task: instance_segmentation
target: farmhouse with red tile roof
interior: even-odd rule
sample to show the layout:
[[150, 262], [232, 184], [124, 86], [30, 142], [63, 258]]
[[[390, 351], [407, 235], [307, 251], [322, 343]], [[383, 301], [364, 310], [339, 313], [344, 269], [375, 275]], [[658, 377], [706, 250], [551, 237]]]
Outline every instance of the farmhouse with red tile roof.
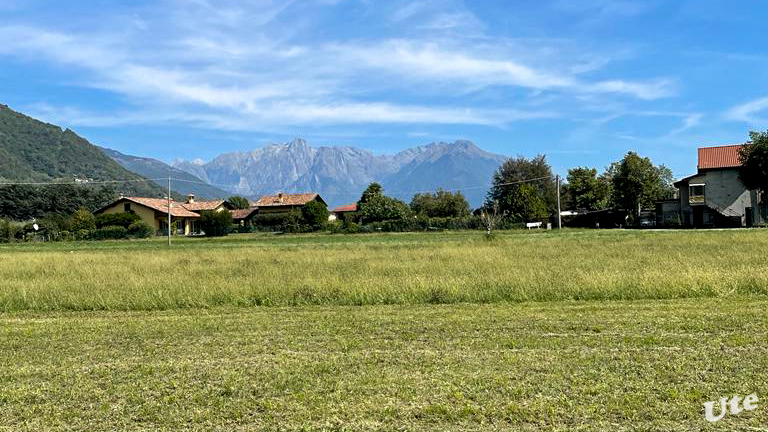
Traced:
[[711, 227], [750, 226], [758, 222], [757, 199], [756, 191], [747, 190], [739, 178], [739, 150], [746, 144], [736, 144], [698, 148], [697, 173], [680, 180], [674, 184], [678, 189], [678, 198], [657, 203], [657, 222], [662, 225], [678, 224], [689, 227]]
[[[132, 197], [122, 197], [109, 205], [97, 210], [94, 214], [133, 213], [139, 216], [144, 222], [153, 227], [158, 234], [167, 234], [168, 224], [168, 200], [160, 198]], [[171, 201], [171, 219], [179, 235], [190, 235], [201, 234], [199, 223], [200, 213], [206, 210], [220, 211], [224, 209], [230, 209], [231, 205], [224, 200], [210, 201], [196, 201], [194, 195], [189, 195], [186, 202]]]
[[[235, 210], [230, 203], [224, 200], [206, 201], [197, 201], [194, 195], [189, 195], [185, 203], [171, 200], [171, 217], [179, 235], [197, 235], [202, 233], [199, 222], [200, 214], [204, 211], [221, 211], [225, 209], [229, 210], [232, 214], [234, 224], [242, 226], [247, 225], [251, 218], [258, 213], [272, 213], [287, 212], [299, 209], [310, 202], [316, 201], [326, 205], [325, 201], [316, 193], [288, 194], [279, 193], [273, 196], [265, 196], [254, 202], [249, 209]], [[159, 235], [167, 234], [168, 206], [168, 199], [137, 197], [122, 197], [114, 202], [95, 212], [95, 214], [107, 214], [127, 212], [137, 214], [145, 222], [154, 228]]]
[[287, 212], [292, 210], [299, 209], [311, 201], [317, 201], [327, 206], [324, 200], [316, 193], [309, 193], [291, 194], [279, 193], [276, 195], [263, 197], [256, 201], [255, 205], [258, 209], [258, 213], [268, 213]]

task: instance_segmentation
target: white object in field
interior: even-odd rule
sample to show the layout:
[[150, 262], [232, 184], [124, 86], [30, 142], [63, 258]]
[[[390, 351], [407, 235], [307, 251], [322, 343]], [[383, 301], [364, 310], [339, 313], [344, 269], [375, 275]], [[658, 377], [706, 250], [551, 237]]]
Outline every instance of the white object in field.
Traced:
[[36, 231], [40, 230], [39, 229], [38, 223], [37, 225], [36, 223], [32, 225], [33, 229]]
[[542, 223], [543, 222], [530, 222], [525, 224], [528, 229], [537, 228], [537, 229], [541, 227]]

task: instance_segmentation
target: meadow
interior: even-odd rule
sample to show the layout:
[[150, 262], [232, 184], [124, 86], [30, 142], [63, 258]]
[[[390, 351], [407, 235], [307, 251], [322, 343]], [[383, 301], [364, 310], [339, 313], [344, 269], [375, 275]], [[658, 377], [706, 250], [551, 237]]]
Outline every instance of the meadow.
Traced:
[[14, 313], [0, 315], [0, 431], [373, 431], [637, 431], [764, 430], [768, 423], [768, 407], [729, 416], [712, 425], [704, 420], [702, 403], [725, 396], [754, 394], [768, 402], [768, 323], [765, 312], [768, 302], [762, 298], [719, 299], [503, 304], [336, 306], [192, 309], [175, 311]]
[[[178, 431], [341, 431], [352, 430], [445, 431], [768, 430], [768, 342], [768, 274], [764, 257], [768, 251], [768, 230], [692, 231], [567, 231], [501, 232], [490, 242], [477, 232], [455, 232], [351, 235], [238, 235], [220, 239], [175, 239], [171, 249], [162, 240], [1, 245], [0, 256], [0, 431]], [[703, 402], [753, 393], [761, 397], [760, 407], [710, 424], [704, 420]]]
[[573, 300], [616, 300], [718, 297], [768, 293], [768, 230], [645, 232], [644, 231], [598, 231], [532, 232], [518, 231], [502, 232], [491, 242], [477, 232], [461, 232], [343, 235], [235, 235], [219, 239], [176, 239], [170, 248], [160, 239], [128, 241], [0, 245], [0, 311], [40, 310], [156, 310], [226, 306], [351, 305], [483, 303]]

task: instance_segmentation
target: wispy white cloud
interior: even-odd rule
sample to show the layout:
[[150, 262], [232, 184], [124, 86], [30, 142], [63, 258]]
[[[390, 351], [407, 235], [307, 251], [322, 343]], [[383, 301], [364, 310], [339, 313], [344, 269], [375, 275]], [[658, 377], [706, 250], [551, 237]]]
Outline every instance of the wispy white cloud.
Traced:
[[764, 97], [735, 106], [727, 110], [724, 115], [725, 119], [735, 121], [744, 122], [753, 125], [760, 125], [765, 126], [768, 122], [768, 97]]
[[[476, 16], [464, 8], [442, 10], [427, 0], [410, 2], [395, 12], [394, 21], [425, 17], [419, 29], [428, 36], [399, 39], [347, 40], [314, 40], [301, 36], [303, 25], [300, 18], [287, 27], [283, 18], [296, 16], [295, 1], [266, 1], [257, 3], [163, 0], [153, 14], [131, 13], [116, 30], [85, 30], [79, 33], [32, 25], [7, 25], [0, 28], [0, 53], [78, 71], [79, 85], [110, 91], [131, 102], [140, 113], [103, 115], [69, 110], [62, 111], [69, 124], [96, 125], [168, 121], [197, 122], [213, 127], [250, 130], [277, 124], [340, 124], [363, 123], [454, 124], [505, 126], [512, 122], [560, 116], [558, 105], [565, 98], [576, 102], [582, 95], [626, 97], [650, 101], [675, 94], [674, 82], [661, 77], [640, 81], [617, 78], [594, 80], [587, 76], [610, 61], [605, 55], [576, 56], [587, 61], [549, 63], [535, 60], [545, 51], [547, 60], [557, 56], [557, 49], [533, 47], [523, 56], [524, 49], [500, 39], [429, 36], [430, 32], [466, 26], [481, 26]], [[494, 101], [491, 105], [483, 102], [481, 90], [498, 88], [522, 89], [534, 95], [526, 99]], [[438, 103], [431, 99], [438, 93], [445, 97]]]
[[[538, 90], [552, 89], [590, 93], [614, 93], [625, 94], [644, 99], [656, 99], [672, 95], [674, 91], [672, 81], [665, 79], [658, 79], [648, 82], [639, 82], [620, 80], [614, 80], [591, 82], [578, 78], [572, 74], [535, 68], [498, 54], [494, 57], [467, 53], [461, 50], [446, 49], [434, 43], [424, 43], [405, 40], [392, 40], [370, 45], [338, 45], [334, 47], [335, 55], [349, 63], [379, 71], [383, 70], [407, 79], [450, 81], [470, 86], [474, 88], [494, 85], [523, 87]], [[485, 50], [485, 46], [478, 49]]]
[[541, 111], [522, 111], [506, 109], [449, 108], [381, 103], [338, 103], [316, 104], [304, 101], [291, 102], [270, 102], [261, 107], [237, 112], [225, 111], [214, 111], [202, 112], [193, 110], [167, 109], [157, 108], [138, 112], [128, 111], [105, 113], [86, 111], [70, 106], [55, 106], [48, 104], [36, 104], [25, 107], [27, 112], [36, 117], [48, 122], [70, 126], [102, 127], [124, 125], [182, 123], [193, 126], [225, 130], [258, 131], [279, 130], [279, 127], [311, 124], [316, 126], [329, 125], [393, 123], [404, 124], [457, 124], [495, 126], [503, 126], [516, 121], [558, 117], [558, 113]]

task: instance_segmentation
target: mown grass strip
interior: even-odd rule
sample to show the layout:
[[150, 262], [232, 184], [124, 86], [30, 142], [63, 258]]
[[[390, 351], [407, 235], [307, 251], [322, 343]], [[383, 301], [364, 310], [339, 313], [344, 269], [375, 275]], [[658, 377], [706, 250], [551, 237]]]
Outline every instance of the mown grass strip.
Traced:
[[709, 425], [703, 418], [702, 402], [730, 395], [757, 393], [762, 397], [768, 386], [768, 324], [765, 299], [736, 297], [731, 299], [478, 305], [250, 308], [140, 312], [13, 313], [0, 315], [0, 430], [17, 431], [185, 430], [212, 431], [289, 430], [595, 430], [657, 430], [661, 431], [740, 430], [768, 425], [768, 410], [764, 407]]

